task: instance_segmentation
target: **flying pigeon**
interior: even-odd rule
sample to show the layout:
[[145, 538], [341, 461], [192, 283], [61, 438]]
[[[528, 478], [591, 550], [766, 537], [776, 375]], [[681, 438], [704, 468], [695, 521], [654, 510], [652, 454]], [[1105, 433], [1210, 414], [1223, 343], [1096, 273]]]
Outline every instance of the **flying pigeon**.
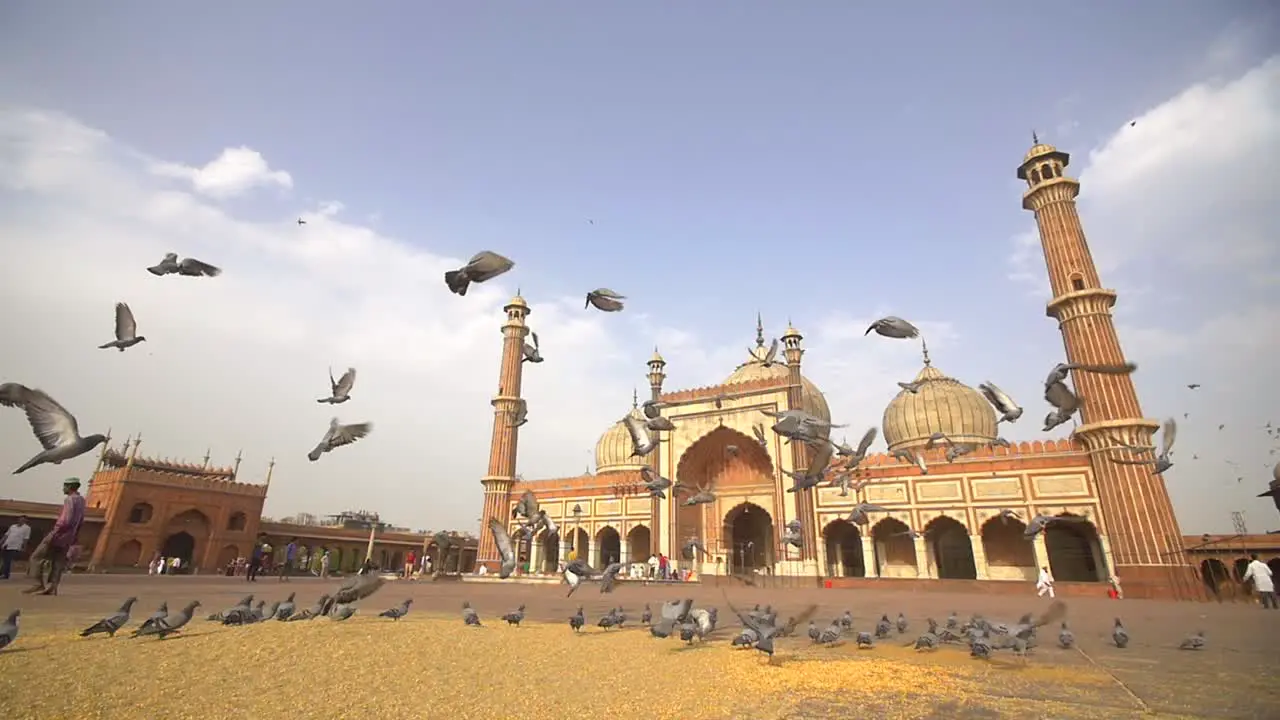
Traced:
[[368, 422], [348, 425], [341, 425], [338, 418], [334, 417], [327, 432], [320, 442], [307, 456], [310, 461], [317, 461], [323, 454], [343, 446], [351, 444], [368, 435], [372, 428], [372, 424]]
[[[768, 350], [762, 358], [759, 358], [760, 363], [765, 367], [770, 367], [774, 364], [779, 348], [779, 340], [774, 337]], [[749, 348], [748, 352], [755, 358], [755, 351]]]
[[816, 451], [808, 467], [802, 471], [783, 471], [794, 479], [794, 485], [786, 490], [789, 493], [812, 488], [821, 483], [824, 479], [831, 459], [834, 453], [835, 447], [829, 442], [824, 441], [816, 447]]
[[86, 453], [107, 441], [106, 435], [96, 434], [80, 437], [77, 420], [62, 406], [45, 392], [15, 383], [0, 384], [0, 405], [21, 408], [25, 411], [32, 430], [44, 449], [17, 469], [13, 474], [20, 474], [31, 468], [45, 463], [58, 464]]
[[130, 636], [137, 637], [155, 635], [161, 640], [180, 631], [191, 620], [196, 608], [201, 606], [198, 601], [193, 601], [178, 613], [170, 613], [146, 628], [140, 628]]
[[645, 457], [654, 451], [660, 444], [660, 440], [650, 433], [643, 419], [628, 414], [623, 420], [633, 445], [632, 457]]
[[887, 316], [872, 323], [864, 333], [864, 337], [873, 331], [882, 336], [897, 339], [907, 339], [919, 337], [919, 330], [911, 323], [901, 318], [894, 316]]
[[655, 432], [667, 432], [674, 431], [676, 427], [672, 421], [666, 417], [659, 416], [659, 417], [647, 419], [644, 424], [648, 430]]
[[583, 559], [579, 558], [566, 564], [563, 570], [563, 576], [566, 582], [570, 587], [567, 597], [572, 595], [578, 588], [583, 580], [588, 579], [597, 573]]
[[343, 403], [347, 401], [356, 379], [356, 372], [355, 368], [348, 368], [341, 378], [335, 382], [331, 367], [329, 372], [331, 387], [331, 396], [327, 398], [317, 400], [318, 403], [337, 404]]
[[128, 597], [115, 613], [102, 619], [81, 632], [81, 637], [87, 637], [94, 634], [106, 632], [111, 638], [129, 621], [132, 606], [137, 601], [137, 597]]
[[514, 262], [503, 256], [493, 252], [485, 250], [474, 255], [466, 265], [456, 270], [447, 271], [444, 275], [445, 282], [451, 292], [460, 296], [465, 296], [471, 283], [482, 283], [509, 271], [515, 266]]
[[618, 312], [623, 310], [624, 306], [622, 302], [626, 298], [607, 288], [599, 288], [586, 294], [586, 302], [584, 309], [593, 306], [599, 310], [606, 312]]
[[988, 381], [978, 385], [979, 389], [996, 411], [1001, 414], [996, 423], [1005, 422], [1013, 423], [1021, 417], [1024, 411], [1012, 398], [998, 387]]
[[677, 485], [673, 488], [678, 492], [689, 492], [693, 493], [682, 503], [685, 506], [693, 506], [712, 503], [716, 500], [716, 496], [712, 490], [712, 484], [704, 486], [698, 485], [695, 492], [686, 486], [682, 485]]
[[1117, 375], [1129, 374], [1137, 370], [1137, 364], [1130, 362], [1118, 365], [1075, 363], [1059, 363], [1051, 370], [1045, 381], [1046, 392], [1052, 384], [1064, 382], [1067, 378], [1070, 370]]
[[384, 611], [379, 614], [380, 617], [390, 618], [397, 621], [407, 615], [413, 602], [413, 598], [409, 598], [397, 606]]
[[866, 526], [869, 522], [868, 514], [875, 512], [888, 512], [887, 509], [877, 505], [863, 502], [858, 504], [853, 507], [848, 517], [848, 521], [856, 525]]
[[8, 616], [6, 621], [0, 625], [0, 649], [7, 647], [15, 641], [19, 633], [19, 618], [21, 614], [21, 610], [13, 610]]
[[782, 541], [787, 544], [797, 548], [802, 548], [802, 523], [798, 520], [793, 520], [787, 524], [785, 531], [782, 536]]
[[917, 394], [927, 380], [923, 380], [918, 382], [898, 382], [897, 385], [903, 390], [912, 394]]
[[[1164, 423], [1162, 429], [1160, 453], [1153, 458], [1132, 460], [1117, 458], [1111, 458], [1111, 462], [1119, 464], [1140, 465], [1152, 465], [1152, 475], [1158, 475], [1170, 469], [1173, 465], [1171, 455], [1176, 438], [1177, 426], [1175, 419], [1169, 418]], [[1152, 446], [1137, 447], [1124, 444], [1125, 448], [1133, 452], [1140, 453], [1153, 452], [1156, 448]]]
[[478, 614], [472, 607], [468, 601], [464, 601], [463, 606], [463, 614], [464, 624], [468, 626], [476, 626], [478, 627], [482, 625]]
[[136, 335], [137, 327], [133, 313], [127, 304], [118, 301], [115, 306], [115, 340], [99, 346], [99, 349], [117, 348], [121, 353], [126, 349], [146, 340], [145, 336]]
[[516, 552], [509, 533], [499, 519], [490, 517], [488, 524], [501, 558], [499, 577], [503, 579], [509, 578], [516, 568], [517, 561]]
[[768, 446], [767, 438], [762, 424], [756, 423], [758, 424], [753, 424], [752, 429], [755, 438], [761, 446], [767, 448]]
[[336, 606], [350, 604], [368, 597], [373, 594], [385, 584], [385, 580], [378, 574], [358, 574], [346, 580], [333, 595], [324, 597], [321, 609], [323, 614], [331, 614]]
[[789, 620], [785, 625], [780, 627], [771, 622], [766, 622], [761, 618], [742, 613], [728, 600], [727, 593], [722, 589], [726, 602], [731, 610], [739, 619], [743, 626], [755, 632], [759, 638], [755, 645], [756, 649], [770, 656], [774, 655], [774, 638], [792, 634], [797, 626], [810, 620], [817, 609], [817, 605], [811, 605], [803, 612]]
[[1047, 432], [1069, 421], [1081, 405], [1080, 399], [1060, 380], [1046, 387], [1045, 400], [1056, 409], [1046, 415], [1043, 430]]
[[185, 258], [179, 261], [177, 254], [173, 253], [167, 253], [161, 262], [154, 266], [146, 268], [151, 274], [158, 276], [174, 274], [196, 277], [202, 276], [215, 277], [221, 274], [220, 268], [193, 258]]
[[524, 398], [520, 398], [517, 402], [513, 422], [508, 424], [508, 427], [513, 428], [523, 427], [528, 421], [528, 407], [527, 402]]
[[540, 348], [538, 336], [536, 332], [530, 332], [529, 336], [532, 340], [532, 344], [526, 342], [523, 345], [523, 356], [521, 362], [542, 363], [544, 360], [540, 353]]
[[1198, 383], [1192, 383], [1187, 385], [1188, 389], [1194, 390], [1198, 389], [1202, 386]]
[[301, 218], [298, 218], [296, 222], [299, 226], [307, 224], [305, 220]]
[[667, 638], [676, 625], [681, 624], [685, 622], [692, 607], [693, 599], [685, 599], [678, 601], [665, 602], [660, 609], [658, 622], [650, 626], [650, 632], [654, 637]]
[[917, 455], [913, 453], [908, 449], [892, 451], [891, 455], [896, 458], [911, 464], [915, 464], [920, 470], [922, 474], [928, 474], [928, 468], [922, 455]]
[[1027, 525], [1023, 534], [1025, 539], [1030, 540], [1045, 530], [1050, 524], [1058, 522], [1082, 522], [1086, 519], [1080, 517], [1068, 515], [1064, 516], [1055, 516], [1035, 515]]

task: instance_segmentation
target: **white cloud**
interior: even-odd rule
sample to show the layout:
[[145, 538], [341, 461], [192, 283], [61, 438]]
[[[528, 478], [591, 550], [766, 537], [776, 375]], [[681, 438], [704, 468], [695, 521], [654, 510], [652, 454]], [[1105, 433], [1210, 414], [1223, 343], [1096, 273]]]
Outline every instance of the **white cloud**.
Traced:
[[[198, 193], [217, 199], [225, 199], [241, 195], [252, 189], [273, 186], [286, 189], [293, 187], [293, 180], [288, 172], [271, 169], [264, 157], [258, 152], [248, 147], [242, 146], [235, 148], [225, 148], [219, 156], [202, 167], [194, 167], [172, 162], [161, 162], [154, 164], [151, 171], [160, 176], [188, 180]], [[323, 215], [341, 210], [341, 204], [337, 202], [336, 207], [323, 206], [320, 211]]]
[[[308, 224], [297, 226], [297, 209], [282, 207], [275, 222], [251, 222], [195, 193], [174, 189], [150, 170], [166, 164], [61, 114], [5, 109], [0, 123], [0, 237], [8, 238], [0, 281], [0, 336], [8, 338], [3, 379], [45, 388], [77, 414], [84, 432], [144, 433], [143, 452], [196, 460], [211, 446], [215, 462], [227, 463], [243, 448], [242, 478], [260, 479], [271, 456], [278, 458], [267, 513], [276, 516], [369, 506], [394, 522], [421, 527], [472, 527], [480, 507], [480, 479], [486, 470], [501, 339], [502, 305], [522, 283], [548, 362], [526, 369], [524, 389], [532, 414], [520, 437], [520, 472], [528, 478], [575, 476], [591, 463], [596, 439], [627, 410], [633, 388], [646, 392], [645, 364], [657, 343], [669, 363], [667, 390], [721, 382], [743, 358], [754, 337], [754, 311], [713, 320], [734, 329], [725, 347], [708, 346], [690, 325], [668, 324], [649, 317], [639, 301], [617, 316], [585, 311], [576, 289], [538, 294], [522, 267], [459, 298], [446, 292], [441, 274], [460, 263], [347, 220], [340, 202], [323, 203], [301, 214]], [[889, 308], [865, 308], [858, 318], [795, 318], [807, 335], [806, 375], [823, 387], [837, 417], [857, 428], [879, 423], [882, 409], [896, 390], [893, 382], [911, 377], [920, 365], [917, 345], [861, 336], [873, 315]], [[53, 499], [58, 478], [91, 473], [93, 458], [82, 458], [63, 467], [40, 467], [21, 476], [0, 475], [0, 496]], [[310, 464], [303, 457], [323, 432], [331, 415], [376, 423], [371, 437]], [[38, 449], [20, 413], [0, 411], [0, 468], [16, 467]], [[168, 251], [204, 259], [225, 268], [217, 279], [156, 278], [143, 271]], [[112, 333], [112, 304], [128, 301], [148, 342], [122, 354], [97, 349]], [[352, 401], [333, 410], [313, 402], [327, 390], [327, 366], [360, 369]], [[924, 318], [920, 324], [942, 355], [956, 342], [950, 326]], [[785, 320], [764, 308], [768, 332], [779, 334]]]
[[[1082, 221], [1105, 284], [1118, 290], [1117, 320], [1123, 347], [1143, 367], [1135, 378], [1147, 415], [1180, 420], [1178, 466], [1166, 476], [1185, 531], [1229, 530], [1231, 510], [1251, 510], [1253, 530], [1280, 527], [1270, 503], [1253, 499], [1270, 477], [1269, 469], [1280, 457], [1262, 425], [1270, 420], [1280, 425], [1280, 391], [1269, 381], [1280, 347], [1280, 316], [1275, 289], [1280, 272], [1279, 205], [1274, 200], [1280, 181], [1280, 128], [1280, 56], [1230, 78], [1196, 84], [1137, 117], [1076, 163], [1082, 187], [1079, 203]], [[1045, 297], [1044, 262], [1033, 225], [1013, 238], [1009, 277]], [[1221, 69], [1226, 45], [1218, 44], [1209, 59]]]

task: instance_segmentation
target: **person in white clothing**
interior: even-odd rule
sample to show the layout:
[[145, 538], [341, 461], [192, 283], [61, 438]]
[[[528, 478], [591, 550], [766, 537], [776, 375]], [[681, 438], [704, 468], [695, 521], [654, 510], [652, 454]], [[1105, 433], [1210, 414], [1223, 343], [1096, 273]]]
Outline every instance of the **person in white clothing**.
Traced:
[[1275, 591], [1273, 574], [1271, 568], [1260, 560], [1257, 553], [1251, 553], [1251, 560], [1241, 581], [1246, 583], [1252, 580], [1255, 591], [1258, 595], [1263, 608], [1277, 609], [1277, 600]]
[[1050, 598], [1055, 598], [1054, 580], [1047, 566], [1042, 566], [1037, 582], [1038, 596], [1043, 596], [1047, 594]]
[[659, 560], [656, 555], [651, 555], [647, 563], [649, 567], [649, 579], [656, 579], [658, 574]]
[[30, 540], [31, 528], [25, 516], [19, 516], [15, 522], [7, 528], [0, 542], [0, 579], [10, 579], [11, 571], [13, 563], [18, 557]]

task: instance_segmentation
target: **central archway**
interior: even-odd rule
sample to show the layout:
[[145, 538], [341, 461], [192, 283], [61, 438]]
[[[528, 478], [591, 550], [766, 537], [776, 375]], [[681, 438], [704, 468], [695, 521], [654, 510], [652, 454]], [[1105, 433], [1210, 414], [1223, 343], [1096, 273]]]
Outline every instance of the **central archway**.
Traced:
[[190, 572], [199, 556], [199, 543], [207, 541], [210, 535], [212, 523], [207, 515], [194, 507], [171, 517], [165, 527], [165, 539], [161, 545], [161, 554], [168, 558], [180, 558], [182, 572]]
[[161, 555], [166, 558], [177, 558], [181, 560], [182, 570], [186, 570], [193, 561], [196, 541], [192, 535], [184, 531], [179, 531], [166, 537], [161, 549]]
[[935, 568], [938, 579], [977, 579], [976, 566], [971, 540], [964, 525], [952, 518], [944, 516], [938, 516], [926, 524], [924, 531], [926, 542], [926, 548], [930, 556], [930, 564]]
[[651, 544], [651, 534], [649, 528], [643, 525], [636, 525], [627, 533], [628, 561], [632, 563], [644, 563], [648, 560]]
[[[676, 466], [675, 480], [688, 488], [711, 487], [722, 498], [733, 495], [733, 490], [738, 490], [740, 495], [748, 488], [767, 488], [766, 492], [772, 495], [774, 480], [773, 463], [764, 448], [756, 441], [729, 427], [720, 426], [703, 435], [684, 450]], [[709, 505], [685, 506], [682, 501], [688, 495], [672, 495], [675, 534], [678, 547], [694, 537], [707, 543], [711, 538], [716, 508]], [[716, 548], [708, 547], [708, 551], [716, 555]]]
[[619, 532], [611, 526], [605, 526], [598, 531], [596, 537], [596, 546], [592, 555], [596, 566], [602, 570], [610, 564], [621, 561], [621, 538]]
[[733, 574], [771, 568], [774, 563], [774, 528], [772, 518], [768, 512], [759, 506], [752, 503], [742, 503], [729, 511], [724, 518], [723, 536], [729, 555], [729, 571]]
[[1093, 524], [1081, 517], [1064, 514], [1059, 516], [1077, 518], [1070, 522], [1051, 523], [1044, 531], [1049, 567], [1055, 580], [1065, 582], [1104, 582], [1108, 574], [1102, 556], [1100, 539]]
[[828, 575], [834, 577], [865, 577], [865, 570], [861, 534], [856, 526], [844, 519], [837, 519], [826, 526], [823, 531], [826, 548], [827, 570]]

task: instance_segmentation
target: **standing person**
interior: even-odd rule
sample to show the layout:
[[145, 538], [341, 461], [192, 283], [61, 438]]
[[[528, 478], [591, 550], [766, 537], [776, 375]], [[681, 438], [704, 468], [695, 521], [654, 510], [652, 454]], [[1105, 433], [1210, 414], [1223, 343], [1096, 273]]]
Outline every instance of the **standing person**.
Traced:
[[1038, 591], [1037, 595], [1043, 597], [1047, 593], [1050, 598], [1055, 598], [1054, 580], [1047, 566], [1042, 566], [1039, 575], [1036, 586]]
[[284, 562], [279, 566], [278, 577], [279, 581], [289, 581], [289, 575], [296, 561], [297, 545], [297, 538], [292, 538], [285, 548], [285, 555]]
[[264, 544], [255, 542], [249, 560], [245, 579], [249, 582], [253, 582], [257, 580], [257, 576], [261, 569], [262, 565]]
[[405, 559], [404, 572], [404, 578], [407, 580], [413, 576], [415, 570], [417, 558], [415, 552], [411, 550], [407, 555]]
[[13, 562], [25, 548], [30, 538], [31, 530], [26, 516], [19, 516], [15, 522], [7, 528], [0, 543], [0, 579], [9, 580]]
[[330, 560], [330, 554], [328, 550], [324, 550], [320, 560], [320, 578], [326, 578], [329, 576]]
[[1273, 574], [1269, 566], [1261, 561], [1257, 553], [1250, 553], [1251, 561], [1248, 565], [1245, 573], [1242, 578], [1242, 582], [1246, 583], [1252, 579], [1255, 591], [1258, 595], [1263, 608], [1277, 609], [1277, 600], [1275, 591]]
[[657, 579], [658, 569], [658, 560], [657, 555], [651, 555], [647, 562], [648, 566], [648, 575], [650, 580]]
[[62, 509], [51, 531], [42, 541], [34, 556], [44, 549], [43, 555], [48, 567], [47, 576], [43, 566], [38, 573], [36, 585], [24, 591], [29, 594], [38, 593], [45, 595], [56, 596], [61, 579], [69, 561], [75, 556], [74, 549], [85, 515], [85, 500], [78, 491], [81, 485], [77, 478], [69, 478], [62, 483], [65, 497]]

